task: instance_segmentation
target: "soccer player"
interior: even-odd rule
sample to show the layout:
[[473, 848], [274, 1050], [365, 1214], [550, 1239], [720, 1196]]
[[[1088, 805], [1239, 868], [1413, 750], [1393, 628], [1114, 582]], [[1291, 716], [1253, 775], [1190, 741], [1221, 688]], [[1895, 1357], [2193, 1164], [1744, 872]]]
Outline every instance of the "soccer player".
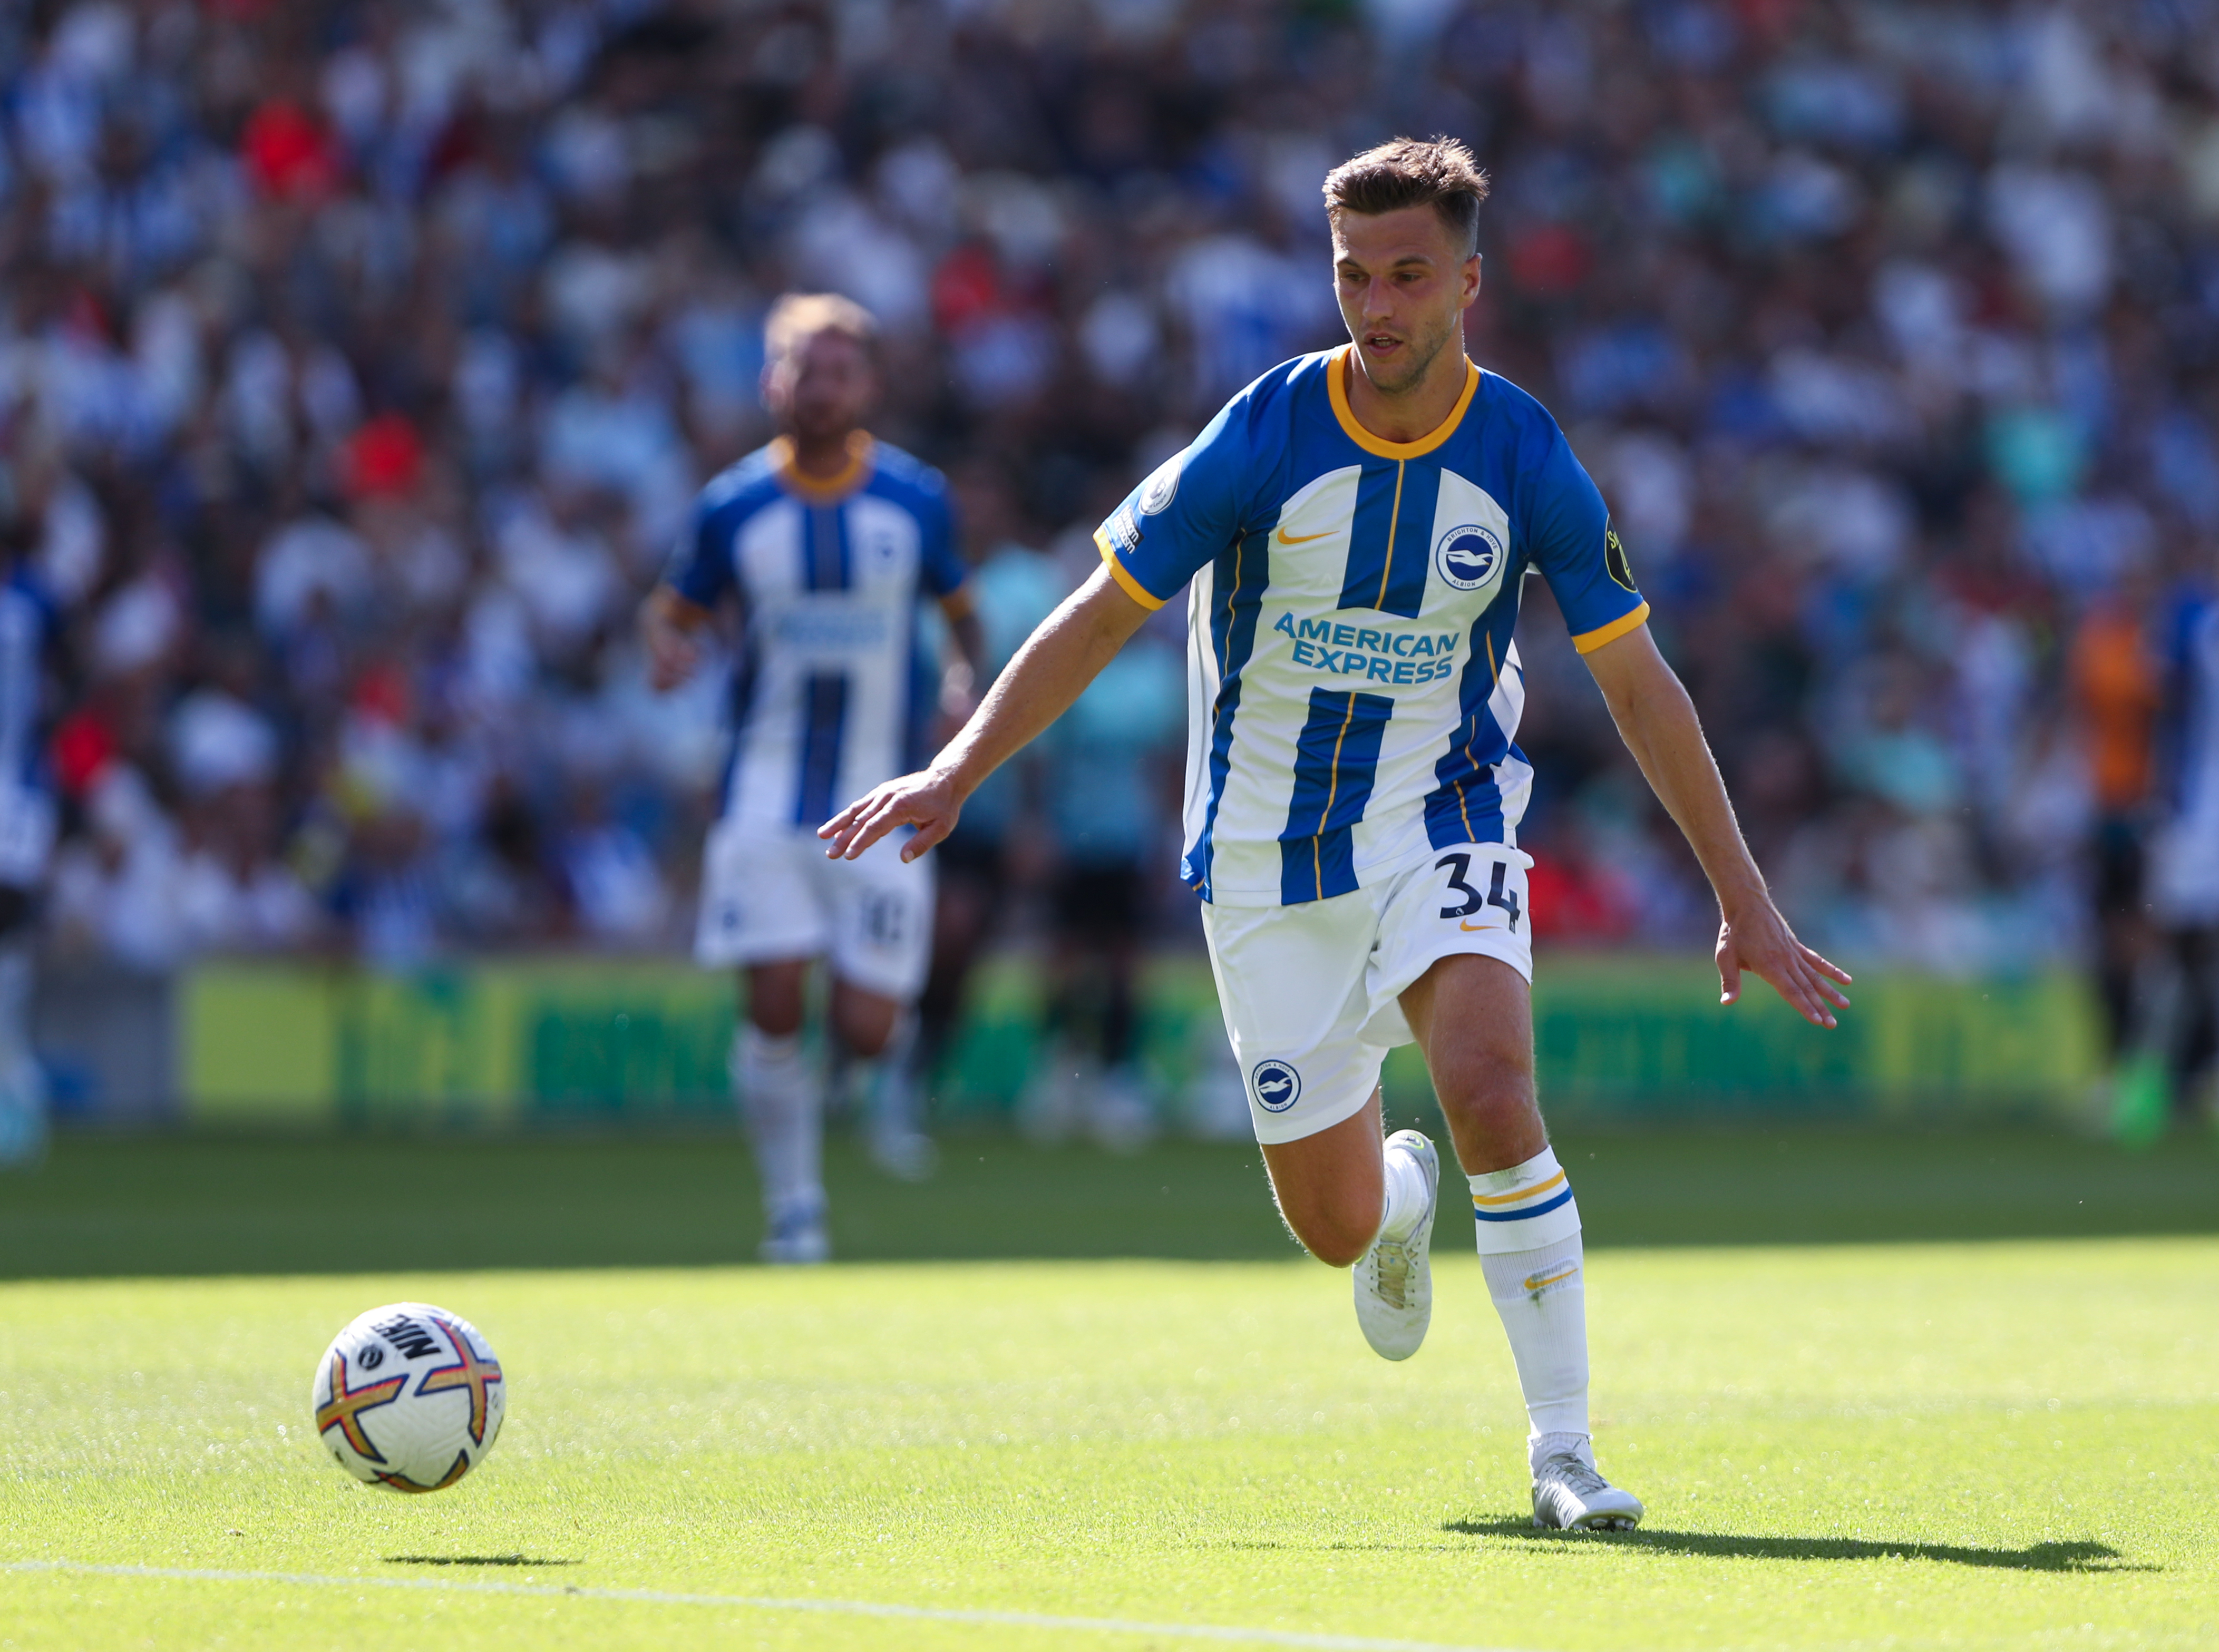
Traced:
[[2163, 1108], [2169, 1091], [2172, 1107], [2191, 1116], [2200, 1109], [2219, 1121], [2219, 1084], [2206, 1082], [2219, 1055], [2219, 601], [2205, 591], [2182, 604], [2172, 630], [2178, 726], [2173, 732], [2164, 817], [2152, 843], [2150, 907], [2165, 939], [2164, 956], [2147, 1020], [2140, 1086], [2150, 1093], [2142, 1117], [2126, 1120], [2141, 1139], [2154, 1139], [2171, 1121]]
[[642, 624], [657, 689], [674, 687], [697, 668], [699, 631], [727, 595], [742, 608], [746, 629], [734, 686], [737, 730], [719, 814], [705, 845], [695, 955], [705, 967], [738, 966], [745, 975], [746, 1022], [735, 1037], [731, 1075], [753, 1130], [767, 1214], [766, 1261], [811, 1264], [830, 1255], [821, 1168], [823, 1081], [805, 1065], [800, 1042], [806, 975], [813, 960], [830, 961], [831, 1033], [864, 1067], [863, 1087], [875, 1096], [873, 1150], [891, 1170], [916, 1173], [930, 1150], [905, 1108], [898, 1061], [887, 1055], [929, 961], [932, 896], [929, 863], [915, 855], [828, 865], [811, 834], [837, 810], [920, 760], [935, 699], [919, 641], [920, 595], [937, 599], [962, 662], [952, 666], [940, 698], [958, 699], [984, 649], [965, 594], [946, 488], [940, 475], [860, 428], [878, 388], [870, 316], [836, 295], [787, 295], [768, 317], [764, 401], [785, 432], [707, 485], [667, 579], [646, 601]]
[[1688, 698], [1649, 636], [1647, 612], [1600, 496], [1549, 414], [1529, 395], [1467, 360], [1462, 318], [1480, 289], [1476, 225], [1487, 181], [1460, 143], [1400, 140], [1348, 160], [1326, 179], [1335, 288], [1352, 345], [1274, 368], [1233, 400], [1187, 450], [1147, 478], [1098, 532], [1103, 566], [1028, 643], [966, 727], [926, 770], [880, 787], [826, 823], [830, 854], [851, 859], [891, 829], [913, 826], [905, 858], [938, 841], [982, 776], [1053, 721], [1147, 617], [1189, 582], [1190, 735], [1183, 875], [1200, 895], [1218, 991], [1278, 1206], [1291, 1231], [1320, 1259], [1354, 1269], [1357, 1319], [1375, 1351], [1396, 1360], [1417, 1351], [1431, 1316], [1428, 1242], [1438, 1198], [1436, 1150], [1416, 1131], [1383, 1142], [1377, 1077], [1387, 1048], [1414, 1039], [1423, 1052], [1471, 1196], [1486, 1279], [1513, 1348], [1527, 1409], [1534, 1520], [1547, 1527], [1627, 1527], [1642, 1518], [1640, 1501], [1601, 1477], [1590, 1447], [1581, 1220], [1566, 1172], [1550, 1148], [1534, 1094], [1525, 856], [1515, 845], [1532, 773], [1513, 742], [1525, 692], [1513, 634], [1525, 574], [1546, 579], [1636, 760], [1701, 860], [1722, 907], [1716, 958], [1727, 1003], [1748, 971], [1769, 981], [1813, 1023], [1831, 1028], [1846, 974], [1795, 941], [1746, 849]]

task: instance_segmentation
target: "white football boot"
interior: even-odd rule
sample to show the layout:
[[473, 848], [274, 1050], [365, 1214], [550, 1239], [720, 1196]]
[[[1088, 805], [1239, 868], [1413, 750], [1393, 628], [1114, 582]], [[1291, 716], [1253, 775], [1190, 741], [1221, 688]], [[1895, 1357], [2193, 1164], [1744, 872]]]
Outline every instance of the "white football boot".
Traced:
[[1533, 1523], [1536, 1527], [1587, 1531], [1629, 1530], [1637, 1525], [1645, 1512], [1643, 1504], [1633, 1494], [1610, 1485], [1592, 1464], [1576, 1450], [1563, 1450], [1545, 1458], [1534, 1473], [1532, 1489]]
[[814, 1265], [828, 1262], [831, 1253], [824, 1210], [821, 1205], [809, 1204], [792, 1208], [770, 1222], [770, 1230], [759, 1246], [759, 1259], [771, 1265]]
[[1397, 1241], [1380, 1237], [1355, 1265], [1353, 1292], [1358, 1320], [1371, 1347], [1382, 1357], [1396, 1362], [1408, 1358], [1420, 1348], [1429, 1326], [1432, 1301], [1429, 1242], [1438, 1208], [1439, 1171], [1437, 1152], [1428, 1139], [1414, 1130], [1402, 1130], [1387, 1139], [1385, 1152], [1407, 1152], [1422, 1169], [1427, 1187], [1426, 1206], [1420, 1220], [1406, 1237]]

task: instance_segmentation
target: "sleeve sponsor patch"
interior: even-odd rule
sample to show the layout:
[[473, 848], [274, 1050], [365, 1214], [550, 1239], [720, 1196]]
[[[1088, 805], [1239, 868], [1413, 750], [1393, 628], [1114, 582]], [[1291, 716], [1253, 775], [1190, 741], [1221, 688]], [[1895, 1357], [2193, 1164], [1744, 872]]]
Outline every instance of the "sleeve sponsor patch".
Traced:
[[1630, 593], [1635, 593], [1637, 589], [1625, 550], [1614, 525], [1606, 525], [1605, 560], [1607, 571], [1613, 581]]

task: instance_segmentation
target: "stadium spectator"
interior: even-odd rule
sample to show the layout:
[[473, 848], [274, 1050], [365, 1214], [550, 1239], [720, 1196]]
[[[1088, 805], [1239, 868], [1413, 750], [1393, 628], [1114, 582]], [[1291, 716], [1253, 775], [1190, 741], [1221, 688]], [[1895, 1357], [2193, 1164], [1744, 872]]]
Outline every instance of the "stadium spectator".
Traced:
[[[218, 688], [263, 720], [277, 742], [256, 863], [289, 867], [315, 916], [254, 931], [399, 961], [454, 947], [558, 941], [581, 924], [576, 740], [670, 897], [600, 908], [612, 944], [672, 944], [717, 771], [717, 697], [695, 692], [642, 717], [641, 665], [618, 616], [650, 581], [693, 488], [769, 433], [755, 394], [765, 298], [799, 282], [848, 285], [888, 326], [887, 438], [948, 467], [999, 466], [1045, 535], [1097, 516], [1258, 364], [1334, 336], [1315, 268], [1316, 183], [1327, 160], [1396, 130], [1451, 130], [1496, 176], [1475, 352], [1558, 409], [1604, 488], [1791, 914], [1814, 945], [1962, 971], [2090, 951], [2102, 932], [2068, 854], [2096, 781], [2059, 729], [2076, 679], [2067, 640], [2219, 526], [2219, 461], [2206, 382], [2219, 345], [2218, 22], [2198, 9], [1481, 1], [1345, 6], [917, 0], [727, 9], [693, 0], [258, 6], [48, 0], [0, 16], [0, 465], [38, 523], [40, 574], [77, 609], [56, 690], [71, 894], [54, 918], [84, 942], [148, 960], [227, 944], [227, 922], [171, 928], [103, 895], [127, 869], [206, 849], [170, 730], [182, 705]], [[1639, 848], [1633, 910], [1582, 889], [1557, 932], [1679, 941], [1692, 872], [1628, 787], [1614, 738], [1536, 604], [1527, 633], [1538, 797], [1526, 842], [1565, 868]], [[404, 776], [437, 773], [437, 802], [420, 807]]]
[[2144, 897], [2147, 814], [2154, 774], [2154, 736], [2160, 708], [2160, 664], [2154, 656], [2142, 607], [2122, 595], [2098, 602], [2085, 617], [2074, 637], [2070, 665], [2075, 703], [2085, 727], [2096, 810], [2092, 846], [2092, 902], [2096, 922], [2096, 982], [2105, 1013], [2110, 1057], [2116, 1065], [2133, 1049], [2141, 1034], [2141, 975], [2151, 964], [2151, 933]]

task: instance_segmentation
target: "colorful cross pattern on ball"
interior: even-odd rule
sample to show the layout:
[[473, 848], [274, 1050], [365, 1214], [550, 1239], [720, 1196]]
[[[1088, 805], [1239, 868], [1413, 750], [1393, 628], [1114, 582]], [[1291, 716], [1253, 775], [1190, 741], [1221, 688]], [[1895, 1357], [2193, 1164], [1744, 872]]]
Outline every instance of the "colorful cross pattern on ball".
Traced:
[[406, 1373], [358, 1388], [348, 1388], [346, 1356], [335, 1351], [330, 1361], [332, 1398], [316, 1409], [316, 1421], [320, 1435], [337, 1426], [350, 1448], [367, 1461], [382, 1463], [387, 1461], [369, 1438], [359, 1420], [361, 1412], [394, 1402], [406, 1388], [408, 1378]]
[[[467, 1338], [445, 1320], [432, 1316], [432, 1322], [448, 1340], [457, 1356], [457, 1363], [436, 1368], [424, 1375], [414, 1391], [418, 1396], [467, 1387], [469, 1395], [469, 1432], [473, 1444], [483, 1446], [488, 1419], [489, 1387], [503, 1380], [499, 1362], [490, 1357], [481, 1360]], [[443, 1487], [459, 1476], [463, 1463], [440, 1483]]]
[[467, 1451], [458, 1451], [454, 1462], [442, 1478], [430, 1485], [421, 1484], [398, 1472], [379, 1472], [376, 1477], [379, 1481], [396, 1490], [413, 1494], [425, 1494], [449, 1488], [461, 1479], [472, 1466]]

